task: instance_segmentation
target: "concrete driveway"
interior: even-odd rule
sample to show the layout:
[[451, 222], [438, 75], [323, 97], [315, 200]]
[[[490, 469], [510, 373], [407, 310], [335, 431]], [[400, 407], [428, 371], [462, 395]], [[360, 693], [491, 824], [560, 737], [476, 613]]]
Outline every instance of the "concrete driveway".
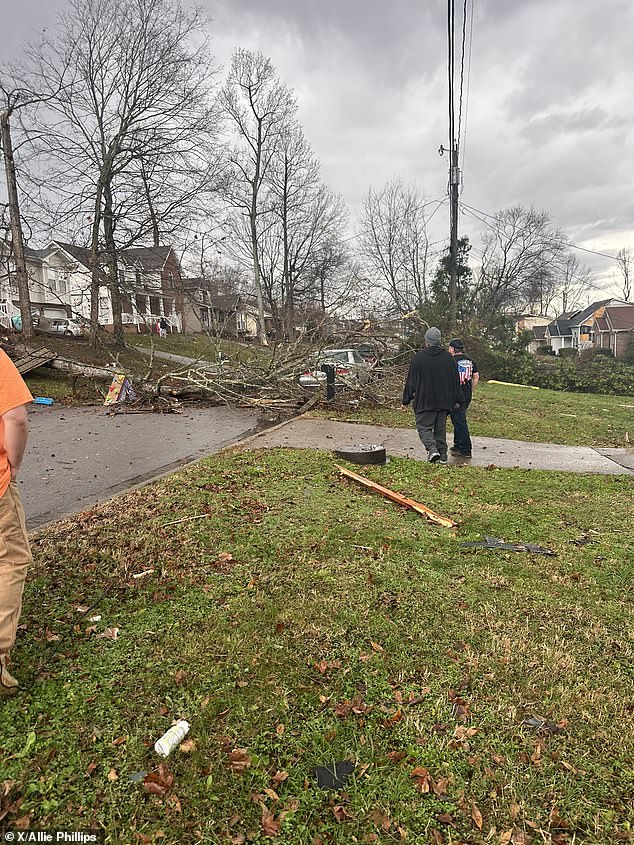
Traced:
[[224, 407], [187, 408], [180, 414], [122, 414], [107, 416], [103, 407], [73, 408], [29, 406], [30, 431], [28, 448], [18, 482], [30, 530], [47, 522], [84, 509], [121, 491], [208, 454], [215, 452], [243, 437], [256, 427], [257, 415], [254, 411]]

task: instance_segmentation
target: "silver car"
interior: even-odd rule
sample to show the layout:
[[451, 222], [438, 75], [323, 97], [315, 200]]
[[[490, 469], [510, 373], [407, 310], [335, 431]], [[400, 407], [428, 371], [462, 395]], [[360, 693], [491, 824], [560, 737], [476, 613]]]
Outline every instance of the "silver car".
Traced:
[[325, 365], [333, 365], [335, 369], [335, 384], [339, 386], [354, 387], [369, 381], [372, 376], [371, 368], [363, 359], [357, 350], [349, 348], [343, 349], [326, 349], [319, 353], [315, 353], [306, 369], [299, 377], [299, 383], [301, 387], [314, 388], [326, 385], [326, 372], [321, 368]]

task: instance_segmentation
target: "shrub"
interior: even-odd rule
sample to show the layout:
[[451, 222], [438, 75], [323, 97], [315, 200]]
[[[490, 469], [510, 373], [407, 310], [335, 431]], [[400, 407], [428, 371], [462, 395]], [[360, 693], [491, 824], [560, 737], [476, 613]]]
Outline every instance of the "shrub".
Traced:
[[574, 358], [578, 357], [578, 349], [571, 347], [562, 348], [557, 355], [561, 358]]

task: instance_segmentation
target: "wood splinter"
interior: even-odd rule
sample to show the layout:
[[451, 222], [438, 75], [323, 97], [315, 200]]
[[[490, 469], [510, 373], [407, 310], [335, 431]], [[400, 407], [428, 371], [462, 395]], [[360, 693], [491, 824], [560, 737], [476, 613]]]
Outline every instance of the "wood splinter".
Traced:
[[457, 527], [457, 523], [432, 511], [424, 505], [376, 483], [367, 478], [347, 469], [340, 465], [336, 464], [335, 465], [343, 475], [353, 480], [395, 502], [413, 510], [432, 521], [449, 528]]

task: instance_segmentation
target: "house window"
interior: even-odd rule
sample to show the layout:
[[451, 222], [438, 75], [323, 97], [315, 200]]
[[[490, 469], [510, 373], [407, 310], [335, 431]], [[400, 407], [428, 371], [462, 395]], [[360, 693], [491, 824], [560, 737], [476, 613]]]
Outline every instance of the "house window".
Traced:
[[237, 331], [241, 332], [245, 332], [247, 328], [247, 324], [246, 315], [242, 312], [236, 312], [236, 325]]
[[174, 304], [174, 300], [170, 299], [163, 299], [163, 309], [164, 307], [163, 314], [168, 315], [175, 313]]
[[175, 289], [174, 278], [173, 273], [170, 272], [168, 275], [168, 284], [169, 290], [173, 290]]
[[65, 271], [59, 270], [57, 276], [58, 291], [61, 293], [65, 293], [67, 290], [67, 275]]
[[147, 298], [143, 295], [137, 294], [135, 297], [135, 301], [137, 312], [142, 315], [147, 314]]
[[139, 286], [141, 283], [141, 272], [137, 267], [135, 275], [136, 282]]
[[150, 314], [156, 316], [160, 315], [160, 298], [155, 296], [150, 296]]
[[119, 285], [124, 285], [125, 283], [125, 269], [123, 268], [119, 268], [117, 272], [118, 280]]

